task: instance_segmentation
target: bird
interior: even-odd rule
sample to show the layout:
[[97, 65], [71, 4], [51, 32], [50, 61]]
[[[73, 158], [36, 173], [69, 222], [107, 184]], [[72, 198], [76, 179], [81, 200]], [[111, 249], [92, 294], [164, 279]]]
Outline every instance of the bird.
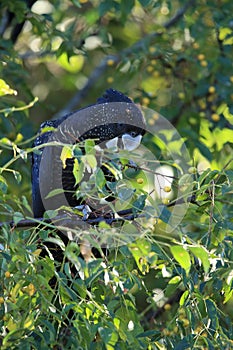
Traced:
[[[75, 194], [79, 186], [76, 182], [73, 172], [74, 158], [66, 159], [65, 167], [61, 160], [62, 144], [79, 144], [88, 139], [94, 140], [95, 144], [109, 148], [113, 148], [119, 145], [125, 149], [131, 151], [135, 149], [140, 143], [145, 132], [145, 120], [143, 115], [140, 110], [132, 100], [121, 92], [111, 88], [106, 90], [102, 96], [93, 104], [71, 113], [57, 120], [50, 120], [42, 123], [33, 144], [34, 150], [32, 154], [32, 195], [33, 213], [35, 218], [42, 218], [46, 210], [53, 210], [58, 208], [63, 205], [67, 205], [73, 208], [78, 207], [83, 204], [82, 198], [77, 198]], [[50, 192], [61, 188], [61, 193], [48, 198]], [[107, 168], [102, 167], [103, 171], [106, 177], [111, 177]], [[111, 196], [108, 196], [109, 200], [113, 200]], [[45, 145], [49, 143], [54, 145], [51, 146]], [[83, 153], [85, 147], [81, 147]]]

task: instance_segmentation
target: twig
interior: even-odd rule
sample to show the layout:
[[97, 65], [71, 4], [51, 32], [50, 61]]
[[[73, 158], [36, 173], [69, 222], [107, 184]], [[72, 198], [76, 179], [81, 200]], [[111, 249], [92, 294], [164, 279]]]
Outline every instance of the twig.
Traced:
[[[176, 205], [184, 204], [185, 202], [183, 198], [178, 198], [178, 199], [171, 202], [166, 205], [168, 207], [170, 207]], [[196, 201], [196, 197], [193, 193], [193, 195], [187, 198], [187, 202], [194, 204], [198, 206], [200, 206]]]
[[2, 17], [0, 24], [0, 35], [1, 37], [4, 33], [9, 23], [9, 14], [6, 10]]
[[208, 238], [208, 244], [209, 244], [212, 231], [212, 228], [214, 216], [215, 197], [215, 184], [213, 179], [211, 182], [211, 187], [210, 191], [211, 195], [211, 202], [209, 216], [209, 221]]
[[21, 220], [17, 223], [14, 223], [14, 221], [4, 222], [0, 222], [0, 228], [4, 226], [4, 225], [8, 225], [12, 228], [26, 228], [35, 227], [41, 224], [45, 225], [53, 223], [56, 221], [58, 222], [65, 221], [67, 224], [72, 223], [72, 226], [80, 226], [85, 223], [92, 225], [98, 224], [103, 221], [110, 225], [114, 224], [112, 223], [128, 220], [132, 220], [140, 216], [133, 214], [133, 209], [126, 209], [128, 210], [123, 210], [116, 213], [119, 217], [115, 218], [114, 215], [99, 216], [95, 218], [91, 217], [87, 219], [85, 219], [78, 215], [69, 212], [59, 215], [52, 219], [39, 218], [31, 219], [25, 219]]
[[[54, 219], [37, 218], [31, 219], [29, 218], [21, 220], [17, 223], [13, 221], [4, 222], [0, 222], [0, 228], [6, 225], [12, 228], [25, 228], [36, 227], [41, 224], [43, 225], [52, 224], [57, 220], [58, 223], [62, 221], [62, 225], [66, 224], [67, 226], [70, 225], [74, 227], [82, 227], [83, 224], [97, 225], [101, 222], [105, 222], [110, 225], [117, 222], [131, 221], [137, 218], [146, 217], [143, 213], [141, 214], [135, 214], [132, 208], [124, 210], [113, 213], [109, 213], [103, 216], [94, 217], [95, 213], [93, 212], [87, 219], [80, 216], [74, 213], [66, 212], [61, 215], [57, 215]], [[171, 207], [177, 205], [183, 204], [186, 202], [181, 198], [166, 205], [166, 207]], [[193, 195], [187, 198], [187, 202], [195, 204], [199, 206], [195, 199], [195, 195]], [[54, 225], [54, 229], [56, 228]]]

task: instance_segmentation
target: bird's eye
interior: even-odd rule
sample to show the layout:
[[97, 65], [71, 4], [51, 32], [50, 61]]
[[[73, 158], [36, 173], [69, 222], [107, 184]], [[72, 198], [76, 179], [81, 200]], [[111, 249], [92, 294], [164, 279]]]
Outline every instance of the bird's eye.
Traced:
[[134, 131], [130, 131], [129, 133], [132, 138], [133, 136], [133, 138], [137, 136], [137, 133]]

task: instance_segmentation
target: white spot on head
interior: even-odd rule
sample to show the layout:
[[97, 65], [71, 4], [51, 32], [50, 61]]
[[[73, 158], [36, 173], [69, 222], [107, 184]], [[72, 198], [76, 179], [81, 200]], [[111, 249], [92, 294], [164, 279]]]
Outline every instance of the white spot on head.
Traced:
[[113, 149], [114, 151], [117, 150], [118, 146], [118, 137], [114, 137], [116, 138], [110, 140], [106, 142], [106, 147], [109, 149]]
[[137, 135], [136, 137], [132, 137], [132, 136], [128, 134], [124, 134], [122, 137], [122, 141], [124, 146], [124, 150], [125, 149], [129, 151], [132, 151], [137, 148], [140, 144], [142, 137], [142, 135]]

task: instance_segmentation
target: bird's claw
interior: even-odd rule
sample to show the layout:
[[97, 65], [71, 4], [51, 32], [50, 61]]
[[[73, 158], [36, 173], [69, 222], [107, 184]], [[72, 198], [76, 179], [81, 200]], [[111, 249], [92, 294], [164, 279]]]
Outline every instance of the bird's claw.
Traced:
[[92, 211], [88, 205], [86, 204], [82, 204], [84, 205], [79, 205], [74, 207], [74, 209], [75, 209], [81, 212], [83, 217], [83, 220], [87, 220], [89, 217], [90, 213], [92, 213]]

